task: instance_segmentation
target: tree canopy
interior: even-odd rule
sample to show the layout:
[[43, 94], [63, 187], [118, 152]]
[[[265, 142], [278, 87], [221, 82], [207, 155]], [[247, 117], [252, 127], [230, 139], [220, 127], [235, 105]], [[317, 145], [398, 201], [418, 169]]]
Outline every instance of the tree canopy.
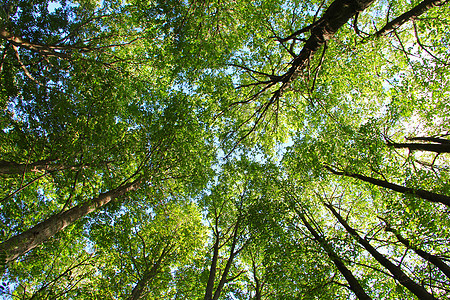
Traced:
[[7, 299], [448, 299], [450, 295], [450, 12], [447, 0], [402, 1], [392, 0], [272, 0], [140, 1], [7, 0], [0, 7], [0, 271], [2, 275], [0, 293]]

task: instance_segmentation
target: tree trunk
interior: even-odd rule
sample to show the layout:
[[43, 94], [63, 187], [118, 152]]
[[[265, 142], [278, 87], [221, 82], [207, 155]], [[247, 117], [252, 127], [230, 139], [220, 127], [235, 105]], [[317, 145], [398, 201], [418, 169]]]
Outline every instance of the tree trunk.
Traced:
[[376, 36], [380, 36], [385, 34], [389, 31], [395, 30], [396, 29], [406, 22], [415, 18], [426, 12], [428, 10], [435, 6], [437, 6], [444, 3], [444, 1], [438, 0], [425, 0], [410, 10], [404, 13], [398, 17], [389, 22], [381, 29], [375, 33]]
[[151, 268], [146, 270], [141, 278], [133, 289], [131, 295], [128, 299], [129, 300], [136, 300], [141, 299], [142, 295], [143, 292], [145, 288], [153, 278], [157, 275], [162, 263], [162, 262], [170, 250], [166, 251], [169, 246], [168, 244], [162, 251], [161, 254], [158, 259], [153, 265]]
[[396, 143], [388, 142], [387, 145], [396, 148], [407, 148], [412, 151], [415, 150], [426, 151], [440, 153], [450, 153], [450, 144], [446, 144], [448, 143], [442, 144], [438, 143], [434, 144], [428, 143], [429, 144], [419, 143]]
[[255, 300], [262, 300], [262, 291], [264, 283], [261, 283], [260, 280], [257, 275], [257, 266], [252, 256], [252, 264], [253, 278], [255, 282], [255, 296], [251, 298]]
[[427, 290], [412, 280], [397, 266], [379, 252], [373, 247], [371, 246], [369, 242], [360, 236], [342, 217], [330, 204], [324, 204], [332, 213], [338, 220], [339, 222], [358, 242], [360, 244], [382, 265], [389, 271], [398, 282], [404, 286], [420, 299], [435, 299]]
[[219, 233], [217, 231], [216, 240], [213, 247], [213, 256], [210, 269], [207, 285], [205, 295], [205, 300], [213, 300], [214, 284], [217, 267], [217, 263], [219, 254], [219, 241], [220, 241], [219, 237]]
[[351, 272], [339, 258], [337, 254], [333, 250], [326, 240], [318, 234], [318, 233], [311, 225], [300, 211], [296, 210], [297, 214], [301, 219], [304, 224], [316, 240], [325, 251], [330, 259], [331, 259], [337, 268], [345, 278], [350, 285], [350, 289], [354, 292], [358, 299], [364, 299], [368, 300], [372, 298], [366, 294], [364, 290], [357, 280]]
[[336, 0], [332, 2], [323, 15], [312, 27], [311, 31], [311, 35], [305, 44], [299, 55], [293, 61], [290, 69], [283, 75], [274, 80], [274, 83], [278, 82], [282, 82], [282, 85], [279, 90], [280, 94], [286, 89], [287, 89], [291, 82], [297, 78], [299, 73], [304, 67], [314, 53], [324, 44], [351, 18], [357, 13], [366, 9], [374, 0]]
[[14, 162], [7, 161], [1, 160], [0, 163], [0, 174], [21, 174], [29, 172], [50, 171], [55, 170], [62, 167], [54, 164], [54, 162], [58, 160], [54, 159], [47, 159], [45, 160], [40, 160], [30, 164], [21, 164]]
[[402, 236], [401, 235], [398, 231], [393, 228], [385, 221], [386, 225], [386, 226], [385, 230], [393, 233], [397, 238], [399, 242], [400, 242], [409, 249], [411, 249], [418, 255], [429, 262], [434, 265], [441, 271], [450, 279], [450, 266], [447, 265], [442, 259], [437, 256], [430, 253], [424, 251], [418, 248], [414, 245], [408, 240]]
[[237, 253], [235, 250], [236, 245], [237, 241], [238, 232], [240, 220], [239, 217], [236, 223], [233, 234], [232, 240], [232, 244], [230, 250], [230, 255], [228, 259], [225, 267], [218, 285], [214, 293], [213, 300], [218, 300], [222, 291], [223, 288], [227, 280], [227, 277], [230, 269], [232, 265], [233, 260]]
[[445, 205], [450, 207], [450, 197], [446, 195], [439, 194], [431, 192], [421, 189], [415, 189], [402, 186], [382, 180], [373, 178], [358, 174], [337, 171], [327, 166], [324, 167], [334, 174], [342, 176], [345, 176], [359, 179], [366, 182], [382, 187], [387, 188], [400, 193], [413, 195], [426, 200], [437, 203], [441, 203]]
[[141, 181], [138, 179], [134, 181], [123, 185], [111, 191], [101, 194], [97, 197], [85, 203], [76, 206], [60, 214], [56, 214], [24, 232], [17, 235], [0, 244], [0, 253], [4, 253], [6, 256], [6, 262], [9, 262], [26, 253], [42, 243], [79, 219], [107, 204], [116, 198], [139, 187]]
[[412, 141], [425, 141], [437, 143], [442, 144], [450, 144], [450, 140], [438, 137], [410, 137], [405, 139]]

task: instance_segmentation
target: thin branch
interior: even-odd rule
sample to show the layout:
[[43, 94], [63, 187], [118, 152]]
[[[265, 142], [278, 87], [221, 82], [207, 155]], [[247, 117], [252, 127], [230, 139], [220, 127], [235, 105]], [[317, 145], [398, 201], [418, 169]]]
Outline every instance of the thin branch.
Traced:
[[10, 198], [16, 194], [20, 192], [24, 189], [40, 179], [50, 174], [55, 171], [49, 171], [37, 177], [36, 178], [29, 182], [25, 185], [20, 185], [22, 186], [10, 194], [6, 196], [2, 199], [0, 201], [1, 204], [3, 202]]
[[8, 43], [7, 41], [6, 46], [4, 46], [3, 52], [0, 64], [0, 73], [2, 73], [3, 67], [4, 62], [7, 55], [7, 51], [10, 45], [9, 41]]
[[19, 51], [18, 53], [18, 48], [13, 44], [12, 46], [15, 52], [16, 56], [16, 58], [19, 64], [27, 77], [31, 80], [37, 84], [41, 86], [45, 86], [44, 85], [36, 80], [29, 72], [25, 66], [22, 62], [20, 58]]
[[303, 33], [310, 31], [320, 25], [324, 22], [323, 19], [318, 19], [320, 20], [316, 21], [305, 27], [296, 31], [290, 35], [284, 38], [275, 37], [280, 43], [284, 43], [288, 41], [293, 39], [297, 39], [297, 36]]
[[446, 66], [449, 66], [450, 64], [447, 63], [443, 61], [437, 57], [422, 44], [419, 38], [419, 36], [417, 26], [415, 21], [413, 19], [412, 23], [413, 23], [414, 32], [416, 39], [417, 42], [420, 47], [432, 57], [441, 63]]
[[311, 89], [311, 93], [314, 91], [317, 78], [319, 72], [322, 64], [323, 64], [325, 53], [327, 49], [327, 44], [325, 41], [323, 48], [322, 54], [320, 58], [319, 63], [313, 72], [314, 72], [313, 84], [312, 85]]
[[[261, 120], [264, 120], [266, 113], [268, 109], [280, 96], [280, 90], [277, 90], [268, 102], [267, 102], [260, 108], [263, 108], [262, 112], [259, 115], [255, 121], [254, 124], [250, 130], [243, 136], [237, 141], [233, 147], [225, 157], [226, 160], [231, 154], [239, 145], [240, 143], [255, 131], [257, 127]], [[254, 115], [258, 112], [257, 110]]]

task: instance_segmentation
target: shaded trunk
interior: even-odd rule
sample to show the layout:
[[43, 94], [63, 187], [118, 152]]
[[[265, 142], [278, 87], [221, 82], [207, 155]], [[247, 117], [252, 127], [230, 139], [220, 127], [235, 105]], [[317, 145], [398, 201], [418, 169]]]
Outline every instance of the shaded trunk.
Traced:
[[381, 29], [375, 33], [376, 36], [380, 36], [385, 34], [388, 32], [396, 29], [406, 22], [415, 18], [426, 12], [428, 10], [435, 6], [441, 5], [446, 2], [439, 0], [425, 0], [410, 10], [404, 13], [398, 17], [389, 22]]
[[345, 176], [359, 179], [366, 182], [382, 187], [387, 188], [400, 193], [413, 195], [426, 200], [437, 203], [441, 203], [445, 205], [450, 207], [450, 197], [446, 195], [439, 194], [427, 191], [422, 189], [418, 189], [410, 188], [402, 186], [382, 180], [373, 178], [358, 174], [337, 171], [327, 166], [324, 167], [334, 174], [342, 176]]
[[42, 243], [79, 219], [107, 204], [116, 198], [130, 191], [137, 189], [140, 184], [140, 178], [134, 181], [123, 185], [111, 191], [101, 194], [97, 197], [85, 203], [76, 206], [60, 214], [55, 214], [47, 219], [24, 232], [17, 235], [0, 244], [0, 253], [4, 253], [6, 256], [6, 262], [12, 261], [18, 257], [26, 253]]
[[450, 144], [450, 140], [442, 138], [436, 137], [410, 137], [405, 139], [412, 141], [425, 141], [437, 143], [444, 144]]
[[345, 278], [349, 284], [351, 289], [357, 297], [359, 299], [368, 299], [366, 300], [373, 299], [366, 294], [364, 290], [357, 280], [351, 272], [345, 265], [325, 239], [319, 235], [319, 234], [311, 225], [307, 220], [303, 214], [296, 209], [298, 215], [302, 221], [309, 231], [324, 250], [340, 272]]
[[216, 278], [217, 269], [217, 265], [219, 257], [220, 241], [218, 230], [217, 227], [215, 232], [216, 240], [213, 247], [213, 256], [206, 289], [205, 296], [205, 300], [218, 300], [225, 284], [228, 282], [227, 277], [232, 265], [233, 260], [235, 257], [243, 248], [238, 249], [240, 250], [235, 251], [237, 240], [240, 220], [239, 217], [233, 229], [232, 243], [230, 249], [230, 254], [220, 278], [220, 280], [216, 288], [214, 290], [214, 282]]
[[393, 228], [387, 223], [386, 222], [386, 226], [385, 230], [391, 232], [397, 237], [398, 241], [408, 248], [411, 249], [418, 255], [429, 262], [434, 265], [441, 271], [450, 279], [450, 266], [447, 265], [441, 258], [437, 256], [424, 251], [418, 248], [414, 245], [408, 240], [402, 236], [401, 235], [398, 231]]
[[58, 163], [58, 159], [48, 159], [44, 160], [40, 160], [33, 163], [27, 164], [21, 164], [14, 162], [0, 160], [0, 174], [22, 174], [30, 172], [40, 172], [44, 171], [51, 172], [61, 170], [74, 170], [78, 169], [82, 167], [94, 166], [108, 164], [114, 161], [102, 161], [95, 163], [88, 163], [72, 165], [66, 165]]
[[27, 164], [21, 164], [14, 162], [7, 161], [1, 160], [0, 163], [0, 174], [21, 174], [29, 172], [50, 171], [55, 170], [63, 167], [61, 166], [55, 165], [56, 159], [48, 159], [44, 160], [40, 160], [33, 163]]
[[213, 300], [214, 284], [217, 268], [217, 264], [219, 253], [219, 237], [217, 232], [216, 240], [213, 247], [213, 256], [210, 269], [209, 276], [206, 289], [205, 296], [204, 300]]
[[141, 278], [133, 289], [130, 297], [128, 297], [128, 300], [137, 300], [142, 298], [145, 287], [149, 284], [151, 280], [155, 278], [161, 266], [163, 259], [165, 258], [169, 251], [167, 251], [167, 247], [163, 249], [163, 250], [157, 261], [154, 263], [152, 267], [146, 270]]
[[[314, 54], [332, 38], [342, 26], [358, 13], [363, 11], [372, 4], [375, 0], [335, 0], [328, 7], [320, 19], [305, 28], [295, 32], [286, 38], [277, 38], [281, 43], [294, 38], [301, 33], [311, 30], [311, 34], [305, 43], [298, 56], [292, 51], [287, 50], [294, 58], [290, 64], [289, 68], [285, 73], [280, 75], [268, 74], [262, 72], [250, 70], [251, 72], [267, 77], [267, 80], [259, 80], [251, 84], [245, 86], [264, 86], [258, 92], [245, 101], [239, 101], [232, 104], [241, 104], [251, 102], [271, 89], [275, 89], [271, 93], [272, 96], [262, 104], [258, 109], [246, 122], [246, 123], [253, 119], [254, 123], [252, 127], [247, 133], [243, 135], [231, 150], [227, 156], [236, 149], [237, 146], [246, 138], [253, 133], [260, 122], [264, 120], [266, 116], [269, 112], [269, 108], [273, 105], [279, 106], [279, 100], [286, 91], [290, 89], [292, 83], [302, 72], [306, 68]], [[240, 67], [248, 71], [248, 67]]]
[[234, 258], [238, 252], [235, 252], [235, 249], [237, 241], [238, 232], [240, 220], [238, 219], [235, 226], [233, 234], [232, 243], [230, 251], [230, 255], [228, 259], [225, 267], [218, 285], [214, 293], [213, 300], [218, 300], [225, 284], [227, 281], [227, 277], [232, 264]]
[[391, 273], [396, 280], [410, 291], [420, 299], [435, 299], [427, 290], [409, 278], [402, 270], [374, 248], [370, 243], [359, 235], [342, 217], [330, 204], [324, 204], [332, 213], [338, 220], [341, 225], [346, 229], [349, 234], [353, 236], [358, 243], [362, 246], [382, 265]]
[[407, 148], [412, 151], [415, 150], [426, 151], [440, 153], [450, 153], [450, 144], [446, 143], [441, 144], [441, 143], [434, 144], [428, 143], [430, 144], [416, 143], [396, 143], [388, 142], [387, 145], [396, 148]]
[[264, 282], [261, 282], [257, 275], [257, 267], [254, 259], [252, 255], [252, 264], [253, 278], [255, 282], [255, 296], [251, 298], [255, 300], [262, 300], [262, 291], [264, 286]]
[[254, 274], [255, 286], [255, 295], [254, 299], [257, 300], [262, 300], [262, 285], [256, 275], [257, 274]]

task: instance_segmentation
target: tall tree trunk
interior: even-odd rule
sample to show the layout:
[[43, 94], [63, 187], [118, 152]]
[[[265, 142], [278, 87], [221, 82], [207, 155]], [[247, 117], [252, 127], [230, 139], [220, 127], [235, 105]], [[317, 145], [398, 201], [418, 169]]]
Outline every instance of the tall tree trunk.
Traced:
[[60, 214], [56, 214], [24, 232], [17, 235], [0, 244], [0, 253], [4, 253], [6, 256], [6, 262], [9, 262], [26, 253], [42, 243], [79, 219], [107, 204], [116, 198], [139, 187], [141, 180], [137, 179], [135, 181], [122, 185], [111, 191], [101, 194], [97, 197], [85, 203], [76, 206]]
[[62, 167], [54, 164], [55, 161], [58, 161], [55, 159], [47, 159], [45, 160], [40, 160], [33, 163], [27, 164], [21, 164], [14, 162], [7, 161], [1, 160], [0, 163], [0, 174], [22, 174], [28, 172], [50, 171], [55, 170]]
[[437, 203], [441, 203], [445, 205], [450, 207], [450, 197], [446, 195], [439, 194], [427, 191], [422, 189], [418, 189], [410, 188], [402, 186], [382, 180], [358, 174], [345, 172], [337, 171], [327, 166], [324, 167], [334, 174], [342, 176], [345, 176], [359, 179], [366, 182], [382, 187], [387, 188], [400, 193], [413, 195], [426, 200]]
[[431, 152], [442, 153], [450, 153], [450, 144], [446, 143], [440, 144], [442, 143], [430, 143], [426, 144], [422, 143], [399, 143], [387, 142], [387, 145], [396, 148], [407, 148], [412, 151], [413, 150], [427, 151]]
[[230, 250], [230, 254], [220, 280], [218, 285], [214, 293], [213, 300], [218, 300], [225, 284], [227, 281], [227, 277], [230, 269], [232, 265], [233, 260], [237, 253], [235, 250], [236, 245], [237, 241], [238, 232], [239, 228], [240, 218], [238, 218], [233, 232], [232, 243]]
[[217, 264], [219, 253], [219, 241], [220, 243], [219, 234], [217, 230], [216, 233], [216, 239], [213, 248], [213, 256], [210, 269], [207, 285], [205, 293], [205, 300], [213, 300], [214, 284], [217, 268]]
[[136, 300], [141, 299], [143, 292], [145, 288], [150, 282], [150, 281], [156, 277], [163, 261], [170, 251], [166, 248], [170, 248], [168, 244], [162, 251], [157, 261], [154, 263], [152, 267], [146, 270], [136, 285], [133, 289], [131, 295], [128, 299], [129, 300]]
[[376, 36], [380, 36], [385, 34], [388, 32], [396, 29], [406, 22], [415, 18], [426, 12], [428, 10], [435, 6], [441, 5], [446, 2], [440, 0], [425, 0], [410, 10], [404, 13], [398, 17], [389, 22], [381, 29], [375, 33]]
[[407, 239], [402, 236], [399, 232], [390, 226], [391, 225], [384, 220], [383, 220], [386, 224], [385, 230], [391, 232], [395, 235], [399, 242], [400, 242], [405, 246], [410, 249], [411, 249], [418, 255], [429, 262], [434, 265], [441, 271], [450, 279], [450, 266], [448, 265], [439, 257], [430, 253], [424, 251], [420, 249], [414, 245]]
[[425, 141], [437, 143], [444, 144], [450, 144], [450, 140], [438, 137], [410, 137], [405, 139], [412, 141]]
[[350, 289], [354, 292], [358, 299], [367, 299], [365, 300], [373, 299], [369, 296], [368, 296], [358, 281], [351, 272], [340, 259], [339, 257], [328, 243], [311, 225], [305, 217], [302, 212], [296, 210], [297, 214], [301, 219], [304, 224], [315, 239], [325, 251], [329, 257], [350, 285]]
[[[272, 105], [279, 105], [279, 100], [285, 91], [289, 90], [292, 82], [301, 74], [311, 60], [312, 56], [336, 34], [339, 29], [358, 13], [363, 11], [372, 4], [375, 0], [335, 0], [328, 7], [320, 19], [306, 27], [297, 31], [285, 38], [277, 38], [282, 43], [294, 39], [300, 34], [311, 30], [311, 34], [298, 55], [290, 51], [290, 53], [294, 58], [290, 64], [289, 69], [283, 74], [279, 75], [267, 74], [257, 71], [251, 71], [260, 75], [266, 76], [268, 80], [261, 80], [253, 85], [258, 85], [263, 86], [262, 90], [253, 95], [251, 99], [257, 98], [272, 88], [277, 90], [271, 92], [272, 96], [259, 107], [258, 112], [254, 114], [247, 122], [255, 118], [253, 127], [246, 134], [241, 137], [231, 150], [228, 155], [235, 150], [237, 146], [255, 130], [258, 125], [265, 117]], [[234, 103], [248, 103], [249, 101], [239, 102]], [[240, 68], [249, 69], [241, 66]]]
[[255, 282], [255, 294], [254, 299], [257, 300], [262, 300], [262, 291], [264, 283], [261, 283], [260, 280], [257, 275], [257, 268], [255, 263], [253, 259], [252, 259], [253, 277], [253, 278]]
[[397, 281], [409, 290], [420, 299], [435, 299], [427, 290], [415, 282], [406, 275], [402, 270], [374, 248], [369, 242], [360, 236], [342, 217], [330, 204], [324, 204], [332, 213], [338, 220], [339, 222], [358, 242], [361, 245], [382, 265], [392, 274]]

